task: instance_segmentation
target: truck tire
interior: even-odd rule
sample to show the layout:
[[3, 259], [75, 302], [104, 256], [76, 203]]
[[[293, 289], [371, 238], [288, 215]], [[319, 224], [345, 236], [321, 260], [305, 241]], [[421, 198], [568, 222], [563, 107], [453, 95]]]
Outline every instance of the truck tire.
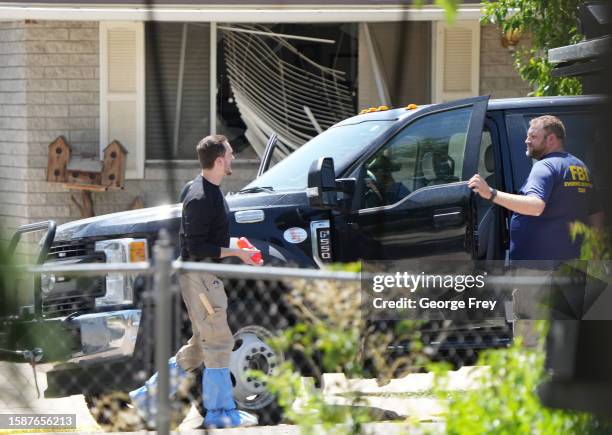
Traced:
[[285, 303], [283, 294], [288, 291], [285, 283], [278, 281], [246, 280], [228, 279], [226, 288], [228, 299], [228, 322], [234, 334], [235, 343], [230, 362], [230, 368], [235, 400], [239, 408], [257, 415], [261, 426], [279, 424], [283, 418], [283, 411], [274, 395], [269, 392], [266, 385], [246, 375], [249, 370], [259, 370], [271, 376], [274, 369], [283, 363], [286, 356], [270, 347], [267, 341], [294, 323], [293, 313]]
[[234, 387], [234, 395], [238, 408], [257, 414], [261, 426], [278, 424], [282, 419], [282, 409], [278, 404], [277, 399], [267, 388], [266, 383], [246, 376], [248, 370], [259, 370], [271, 376], [274, 369], [284, 361], [284, 355], [271, 348], [266, 341], [273, 336], [272, 332], [261, 326], [245, 326], [234, 333], [235, 346], [230, 363], [230, 370]]

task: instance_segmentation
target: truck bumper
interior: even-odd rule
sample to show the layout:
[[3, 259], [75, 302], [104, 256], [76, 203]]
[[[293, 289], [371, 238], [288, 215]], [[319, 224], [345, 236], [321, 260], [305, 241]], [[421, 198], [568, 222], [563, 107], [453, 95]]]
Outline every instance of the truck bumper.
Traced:
[[98, 363], [122, 357], [131, 357], [134, 351], [141, 318], [141, 310], [129, 309], [124, 310], [86, 314], [60, 318], [4, 321], [0, 335], [0, 347], [2, 351], [0, 359], [13, 362], [30, 362], [23, 357], [35, 351], [38, 363], [60, 362], [82, 364], [87, 364], [90, 360]]
[[85, 363], [92, 360], [98, 363], [122, 357], [131, 357], [134, 351], [139, 329], [141, 317], [141, 310], [133, 309], [127, 310], [87, 314], [72, 318], [70, 322], [75, 325], [80, 331], [81, 346], [79, 351], [70, 356], [67, 362], [72, 363]]

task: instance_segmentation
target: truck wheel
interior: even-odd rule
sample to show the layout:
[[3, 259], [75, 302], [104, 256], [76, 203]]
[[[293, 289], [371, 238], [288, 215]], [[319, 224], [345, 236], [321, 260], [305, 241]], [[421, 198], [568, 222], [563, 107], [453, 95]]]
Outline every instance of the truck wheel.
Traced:
[[258, 414], [260, 425], [278, 424], [282, 417], [282, 410], [278, 404], [275, 396], [267, 390], [266, 383], [247, 376], [247, 372], [251, 370], [258, 370], [270, 376], [275, 368], [285, 360], [283, 354], [274, 350], [265, 342], [272, 337], [272, 333], [262, 326], [247, 326], [240, 329], [234, 334], [235, 346], [230, 361], [230, 370], [233, 384], [234, 398], [239, 408]]
[[[270, 375], [274, 368], [280, 365], [284, 360], [284, 356], [275, 351], [265, 341], [273, 336], [269, 330], [261, 326], [251, 325], [239, 329], [234, 335], [235, 344], [230, 361], [230, 370], [233, 387], [234, 399], [238, 408], [257, 415], [259, 419], [259, 425], [276, 425], [281, 421], [283, 413], [281, 408], [278, 404], [275, 396], [268, 391], [265, 384], [245, 374], [250, 370], [257, 370]], [[196, 400], [195, 404], [200, 414], [204, 417], [206, 412], [203, 405], [201, 392], [202, 372], [200, 371], [192, 394]]]
[[[144, 422], [132, 405], [127, 392], [114, 391], [91, 395], [86, 395], [85, 400], [89, 410], [93, 418], [104, 431], [111, 432], [122, 432], [146, 430], [152, 428], [147, 428]], [[183, 421], [187, 414], [190, 405], [188, 400], [181, 400], [175, 403], [171, 421], [171, 428], [176, 428]]]

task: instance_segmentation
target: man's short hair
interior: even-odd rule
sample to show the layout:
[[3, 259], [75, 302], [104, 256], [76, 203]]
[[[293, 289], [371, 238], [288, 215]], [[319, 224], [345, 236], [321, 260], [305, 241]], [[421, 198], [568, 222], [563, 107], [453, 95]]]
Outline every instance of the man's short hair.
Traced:
[[216, 158], [225, 156], [226, 148], [225, 143], [228, 142], [227, 138], [223, 135], [211, 135], [203, 138], [197, 145], [196, 149], [199, 161], [202, 169], [213, 169]]
[[551, 115], [546, 115], [534, 118], [530, 121], [530, 125], [539, 124], [547, 134], [554, 134], [559, 140], [564, 141], [566, 135], [564, 126], [562, 122], [558, 117]]

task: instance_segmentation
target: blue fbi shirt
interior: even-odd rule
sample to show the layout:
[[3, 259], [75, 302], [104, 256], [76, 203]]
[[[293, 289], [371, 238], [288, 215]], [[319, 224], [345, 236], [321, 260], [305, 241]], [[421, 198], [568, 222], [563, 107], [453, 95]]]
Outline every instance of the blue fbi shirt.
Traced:
[[588, 168], [581, 160], [566, 152], [554, 152], [548, 154], [534, 164], [529, 176], [518, 194], [538, 197], [547, 204], [541, 216], [529, 216], [513, 213], [510, 225], [510, 260], [565, 260], [578, 258], [580, 251], [580, 240], [572, 241], [569, 231], [571, 222], [581, 221], [586, 223], [588, 216], [594, 189]]

